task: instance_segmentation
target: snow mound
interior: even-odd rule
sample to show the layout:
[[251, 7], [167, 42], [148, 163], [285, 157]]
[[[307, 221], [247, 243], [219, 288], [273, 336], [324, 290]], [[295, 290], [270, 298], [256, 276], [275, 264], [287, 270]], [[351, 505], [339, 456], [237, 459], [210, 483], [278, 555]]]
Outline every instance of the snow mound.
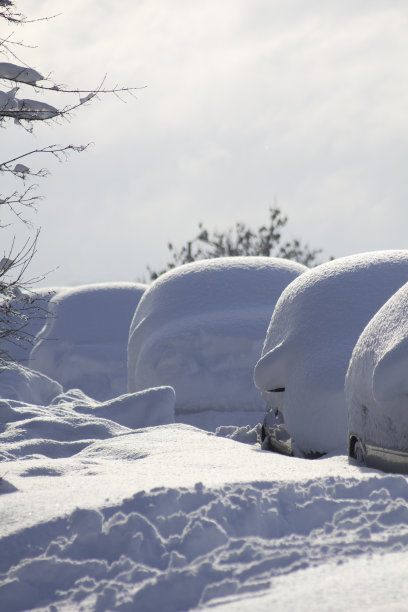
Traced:
[[[45, 457], [59, 459], [73, 456], [97, 441], [129, 433], [134, 429], [173, 423], [175, 398], [174, 390], [168, 387], [148, 389], [140, 393], [129, 394], [104, 402], [97, 402], [77, 389], [62, 394], [62, 387], [55, 382], [53, 401], [48, 405], [36, 405], [25, 402], [18, 398], [0, 400], [0, 421], [4, 424], [4, 430], [0, 434], [0, 460], [9, 461], [20, 458], [26, 460], [33, 457]], [[44, 376], [33, 371], [34, 379], [38, 385], [35, 377], [51, 382]], [[14, 364], [11, 369], [27, 370]], [[20, 396], [25, 394], [20, 389]], [[55, 396], [55, 391], [60, 394]]]
[[213, 430], [219, 425], [255, 425], [263, 415], [263, 406], [252, 380], [253, 367], [259, 354], [274, 305], [284, 288], [308, 268], [300, 264], [282, 259], [259, 257], [228, 257], [191, 263], [172, 270], [158, 278], [146, 291], [135, 313], [130, 330], [128, 349], [128, 388], [130, 392], [159, 385], [170, 385], [176, 390], [176, 420]]
[[126, 348], [130, 323], [137, 305], [147, 286], [139, 283], [102, 283], [71, 288], [58, 294], [49, 301], [50, 314], [40, 338], [31, 351], [29, 365], [33, 368], [60, 382], [65, 389], [78, 388], [88, 395], [99, 400], [104, 400], [124, 394], [127, 390], [126, 377]]
[[269, 326], [261, 358], [255, 368], [254, 382], [262, 391], [269, 406], [276, 408], [282, 413], [286, 427], [298, 448], [305, 453], [317, 452], [322, 453], [345, 448], [347, 439], [347, 410], [344, 389], [345, 376], [353, 349], [362, 330], [376, 312], [408, 279], [408, 250], [394, 251], [380, 251], [349, 256], [319, 266], [303, 275], [292, 283], [283, 293], [277, 304]]
[[357, 433], [363, 441], [387, 448], [402, 450], [408, 450], [408, 407], [407, 403], [408, 385], [408, 282], [391, 297], [365, 327], [354, 349], [347, 374], [345, 388], [349, 412], [349, 433]]
[[2, 398], [33, 404], [48, 405], [56, 395], [62, 392], [62, 388], [59, 383], [40, 373], [29, 369], [19, 364], [10, 362], [7, 362], [0, 365], [0, 398]]
[[51, 405], [62, 405], [71, 404], [76, 413], [87, 414], [99, 418], [108, 419], [132, 429], [174, 423], [174, 416], [175, 394], [174, 389], [170, 387], [157, 387], [134, 393], [127, 394], [102, 402], [91, 399], [78, 389], [73, 389], [54, 398]]

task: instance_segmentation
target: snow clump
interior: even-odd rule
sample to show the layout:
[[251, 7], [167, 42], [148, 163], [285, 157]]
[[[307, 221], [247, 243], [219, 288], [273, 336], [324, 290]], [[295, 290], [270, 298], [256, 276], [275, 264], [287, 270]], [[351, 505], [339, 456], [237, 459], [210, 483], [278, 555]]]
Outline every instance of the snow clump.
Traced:
[[37, 81], [44, 80], [44, 77], [37, 71], [31, 68], [17, 65], [12, 63], [6, 62], [0, 62], [0, 79], [5, 79], [28, 84], [34, 85]]
[[50, 315], [41, 333], [41, 337], [31, 351], [29, 363], [30, 367], [43, 373], [60, 382], [65, 389], [78, 388], [91, 397], [103, 401], [126, 393], [126, 350], [129, 326], [136, 307], [147, 286], [139, 283], [102, 283], [71, 288], [56, 295], [49, 302]]
[[358, 434], [361, 440], [386, 448], [408, 451], [408, 375], [408, 282], [403, 287], [391, 297], [365, 327], [354, 349], [347, 374], [345, 388], [349, 413], [349, 432]]
[[344, 389], [344, 381], [352, 351], [362, 330], [377, 311], [408, 279], [408, 250], [392, 250], [359, 254], [335, 260], [319, 266], [298, 278], [284, 291], [277, 304], [271, 320], [260, 360], [256, 365], [254, 378], [256, 386], [261, 390], [269, 406], [278, 410], [283, 417], [287, 429], [298, 450], [306, 454], [345, 450], [347, 437], [347, 410]]
[[271, 314], [278, 298], [285, 286], [309, 269], [298, 263], [282, 259], [262, 257], [227, 257], [194, 262], [177, 268], [159, 277], [146, 291], [135, 313], [130, 330], [128, 349], [128, 390], [133, 393], [144, 388], [165, 385], [172, 386], [176, 392], [176, 420], [210, 430], [222, 425], [255, 425], [263, 417], [264, 405], [252, 381], [253, 368], [259, 354]]

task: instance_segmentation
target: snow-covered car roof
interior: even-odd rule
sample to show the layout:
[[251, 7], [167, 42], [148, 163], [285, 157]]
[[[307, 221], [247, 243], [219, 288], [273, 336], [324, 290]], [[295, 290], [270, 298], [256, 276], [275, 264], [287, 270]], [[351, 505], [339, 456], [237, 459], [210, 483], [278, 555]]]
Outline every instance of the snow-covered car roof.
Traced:
[[103, 400], [126, 392], [126, 351], [129, 327], [134, 311], [147, 286], [140, 283], [120, 283], [116, 282], [85, 285], [71, 288], [59, 293], [50, 300], [49, 305], [50, 315], [30, 355], [29, 366], [47, 375], [61, 383], [65, 390], [76, 386], [92, 397]]
[[[253, 367], [259, 354], [272, 311], [280, 294], [289, 283], [307, 270], [306, 266], [287, 260], [263, 257], [228, 257], [201, 261], [185, 265], [166, 273], [150, 285], [139, 304], [131, 325], [128, 349], [128, 388], [131, 392], [140, 390], [146, 386], [169, 385], [176, 389], [176, 416], [188, 420], [188, 414], [194, 414], [193, 424], [197, 424], [198, 413], [212, 411], [216, 412], [205, 425], [202, 420], [199, 425], [211, 428], [211, 423], [231, 424], [231, 411], [244, 412], [263, 411], [263, 403], [252, 381]], [[222, 421], [222, 412], [228, 416]]]

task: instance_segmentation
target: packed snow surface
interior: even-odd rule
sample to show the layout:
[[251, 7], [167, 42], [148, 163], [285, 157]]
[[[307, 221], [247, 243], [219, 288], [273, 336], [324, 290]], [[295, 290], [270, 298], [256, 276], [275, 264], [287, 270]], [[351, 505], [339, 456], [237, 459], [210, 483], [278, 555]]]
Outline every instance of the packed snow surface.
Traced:
[[78, 388], [88, 395], [98, 400], [104, 400], [127, 393], [127, 356], [126, 352], [129, 328], [134, 311], [147, 286], [139, 283], [103, 283], [76, 287], [60, 292], [49, 301], [50, 314], [37, 342], [31, 352], [29, 363], [30, 367], [43, 373], [62, 384], [64, 389]]
[[344, 381], [352, 351], [364, 327], [381, 307], [408, 279], [408, 250], [394, 251], [380, 251], [345, 257], [316, 267], [292, 282], [282, 294], [277, 304], [269, 326], [261, 357], [255, 368], [255, 383], [262, 390], [269, 405], [277, 408], [282, 413], [286, 427], [299, 450], [305, 453], [318, 452], [323, 453], [339, 448], [345, 450], [347, 438], [347, 408], [344, 390]]
[[358, 434], [362, 440], [386, 448], [408, 450], [408, 282], [398, 292], [394, 294], [370, 321], [363, 331], [354, 349], [347, 374], [345, 387], [349, 413], [349, 431]]
[[253, 383], [253, 368], [259, 355], [271, 315], [278, 297], [288, 284], [309, 269], [300, 264], [282, 259], [259, 257], [229, 257], [196, 262], [179, 267], [163, 275], [150, 285], [140, 302], [131, 324], [128, 349], [128, 391], [138, 391], [147, 386], [170, 385], [176, 390], [176, 420], [211, 429], [218, 425], [234, 425], [255, 424], [263, 417], [264, 403]]

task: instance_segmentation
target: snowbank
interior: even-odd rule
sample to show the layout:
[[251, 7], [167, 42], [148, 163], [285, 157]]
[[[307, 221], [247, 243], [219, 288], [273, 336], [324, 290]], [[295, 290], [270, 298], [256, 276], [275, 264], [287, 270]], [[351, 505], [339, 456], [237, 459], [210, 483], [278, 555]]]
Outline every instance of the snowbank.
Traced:
[[386, 448], [408, 450], [408, 283], [394, 294], [370, 321], [362, 333], [354, 349], [347, 374], [345, 387], [349, 413], [349, 432], [358, 433], [362, 440]]
[[252, 379], [253, 367], [259, 354], [274, 305], [284, 288], [294, 279], [307, 270], [305, 266], [282, 259], [259, 257], [234, 257], [200, 261], [185, 265], [168, 272], [156, 280], [145, 293], [135, 313], [130, 330], [128, 350], [128, 389], [132, 392], [159, 385], [170, 385], [176, 390], [176, 420], [213, 430], [220, 425], [235, 425], [256, 424], [263, 415], [264, 407]]
[[278, 408], [283, 415], [286, 427], [298, 448], [305, 453], [324, 452], [346, 448], [347, 432], [347, 411], [344, 390], [344, 381], [351, 354], [359, 336], [367, 323], [388, 298], [406, 282], [408, 277], [408, 250], [395, 251], [381, 251], [350, 256], [321, 265], [303, 275], [292, 283], [283, 293], [277, 304], [270, 323], [261, 357], [255, 368], [255, 383], [264, 392], [285, 388], [284, 392], [263, 393], [267, 403]]
[[126, 393], [126, 350], [129, 327], [133, 314], [146, 286], [138, 283], [104, 283], [75, 287], [60, 293], [50, 300], [49, 307], [51, 315], [41, 333], [41, 337], [31, 351], [29, 366], [60, 382], [65, 389], [78, 388], [88, 395], [99, 400], [105, 400]]
[[[62, 388], [60, 384], [44, 375], [16, 363], [9, 362], [0, 365], [0, 398], [3, 398], [33, 404], [48, 405], [52, 399], [62, 392]], [[8, 419], [0, 419], [0, 423]]]

